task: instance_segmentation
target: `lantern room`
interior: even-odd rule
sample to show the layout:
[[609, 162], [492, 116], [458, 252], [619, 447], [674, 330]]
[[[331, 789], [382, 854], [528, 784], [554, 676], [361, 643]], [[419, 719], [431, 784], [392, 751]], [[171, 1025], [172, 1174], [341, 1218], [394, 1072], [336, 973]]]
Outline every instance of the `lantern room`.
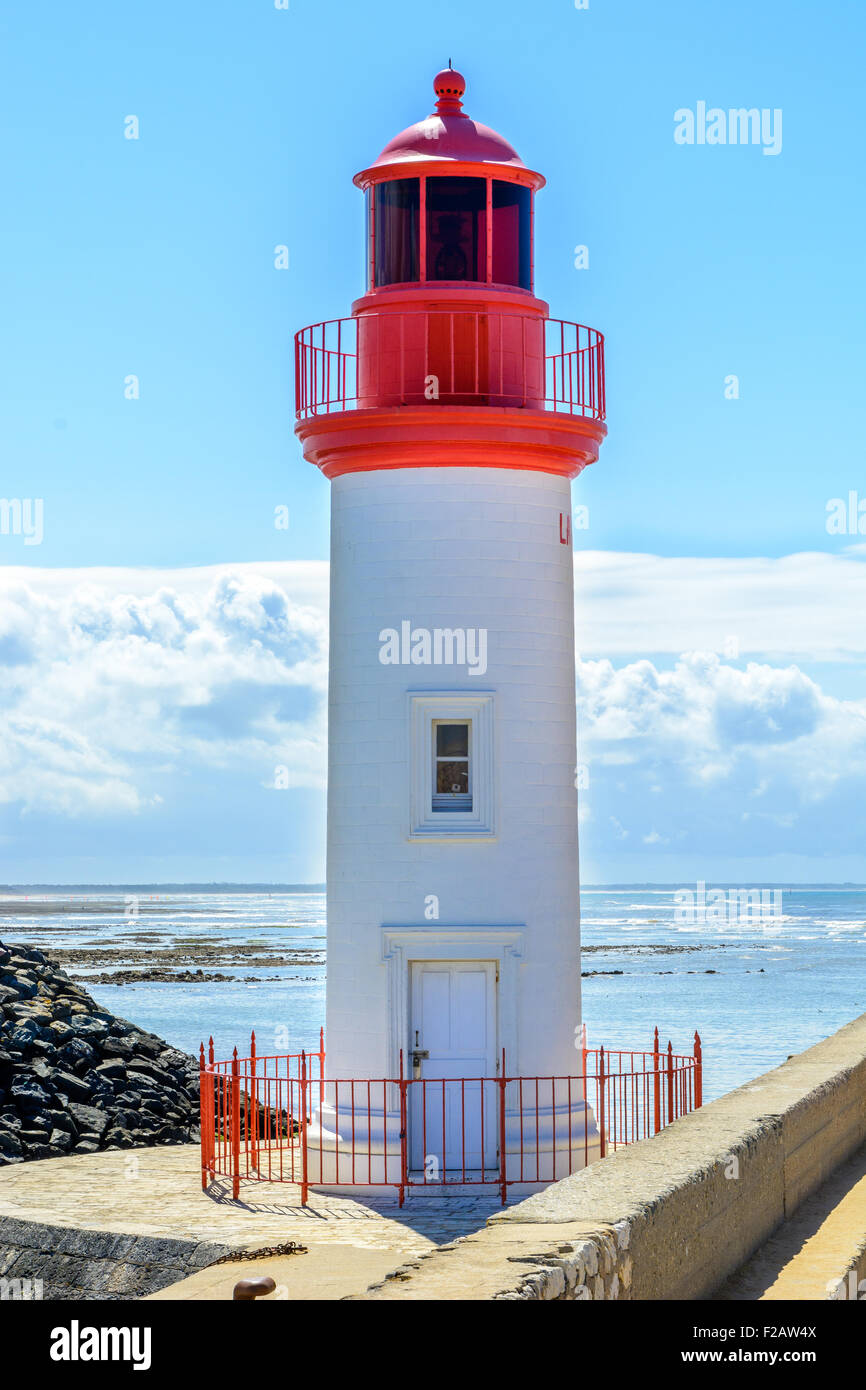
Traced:
[[492, 130], [470, 119], [462, 109], [465, 79], [450, 67], [435, 77], [436, 111], [391, 140], [375, 163], [354, 178], [367, 197], [367, 290], [370, 295], [393, 287], [438, 286], [491, 286], [533, 293], [533, 204], [535, 191], [545, 183], [541, 175], [528, 170], [510, 144]]

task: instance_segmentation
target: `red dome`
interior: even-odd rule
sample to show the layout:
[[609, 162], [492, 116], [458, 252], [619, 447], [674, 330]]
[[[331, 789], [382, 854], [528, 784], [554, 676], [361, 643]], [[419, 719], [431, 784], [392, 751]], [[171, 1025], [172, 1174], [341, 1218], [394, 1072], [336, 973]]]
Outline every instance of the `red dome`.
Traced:
[[512, 145], [494, 130], [470, 119], [462, 109], [462, 97], [466, 87], [465, 79], [458, 71], [448, 68], [439, 73], [434, 80], [434, 91], [437, 97], [436, 111], [425, 119], [413, 124], [389, 141], [376, 161], [367, 169], [355, 177], [355, 183], [362, 188], [377, 180], [376, 172], [393, 165], [451, 163], [467, 165], [495, 165], [521, 172], [530, 177], [519, 180], [540, 189], [545, 183], [543, 177], [527, 169]]

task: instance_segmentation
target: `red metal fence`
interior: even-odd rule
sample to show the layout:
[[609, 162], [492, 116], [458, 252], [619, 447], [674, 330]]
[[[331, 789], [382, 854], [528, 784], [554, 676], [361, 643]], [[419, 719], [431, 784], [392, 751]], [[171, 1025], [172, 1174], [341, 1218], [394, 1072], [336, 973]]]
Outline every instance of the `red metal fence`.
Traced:
[[326, 1079], [323, 1034], [317, 1053], [259, 1057], [253, 1033], [249, 1057], [215, 1063], [211, 1039], [208, 1059], [201, 1045], [201, 1172], [203, 1189], [216, 1174], [230, 1178], [235, 1199], [242, 1180], [298, 1183], [304, 1205], [311, 1187], [397, 1187], [401, 1206], [408, 1188], [497, 1187], [504, 1204], [509, 1186], [550, 1183], [610, 1152], [651, 1135], [702, 1104], [702, 1053], [697, 1032], [692, 1055], [673, 1054], [671, 1042], [662, 1050], [656, 1028], [650, 1052], [587, 1048], [583, 1034], [581, 1074], [564, 1077], [508, 1077], [504, 1051], [498, 1077], [428, 1079], [404, 1076], [402, 1054], [398, 1078]]
[[601, 420], [605, 419], [604, 338], [596, 329], [564, 321], [490, 310], [417, 310], [375, 313], [324, 322], [300, 330], [295, 337], [296, 418], [379, 406], [439, 404], [499, 405], [543, 410]]

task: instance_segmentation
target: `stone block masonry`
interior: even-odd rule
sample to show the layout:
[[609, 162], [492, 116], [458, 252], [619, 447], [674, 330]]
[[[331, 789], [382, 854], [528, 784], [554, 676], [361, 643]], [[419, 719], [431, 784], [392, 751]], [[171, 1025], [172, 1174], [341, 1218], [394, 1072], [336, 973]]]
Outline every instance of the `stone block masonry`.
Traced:
[[8, 1298], [14, 1298], [18, 1280], [31, 1296], [35, 1281], [39, 1281], [44, 1301], [114, 1301], [141, 1298], [204, 1268], [230, 1252], [230, 1247], [214, 1243], [52, 1226], [6, 1218], [0, 1222], [0, 1290], [6, 1289]]

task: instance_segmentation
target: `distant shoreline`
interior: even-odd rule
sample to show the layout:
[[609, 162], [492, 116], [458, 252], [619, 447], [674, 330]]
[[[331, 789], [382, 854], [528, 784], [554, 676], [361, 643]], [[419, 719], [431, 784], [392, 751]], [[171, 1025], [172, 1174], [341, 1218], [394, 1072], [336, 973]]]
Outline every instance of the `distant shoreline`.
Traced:
[[84, 892], [147, 893], [194, 893], [198, 894], [322, 892], [326, 889], [325, 883], [304, 884], [260, 883], [212, 883], [136, 883], [24, 884], [14, 884], [0, 885], [0, 897], [35, 893]]
[[[35, 893], [136, 893], [193, 894], [310, 893], [326, 892], [326, 883], [209, 883], [144, 883], [16, 884], [0, 885], [0, 897], [14, 898]], [[599, 891], [678, 890], [689, 880], [681, 879], [674, 881], [651, 881], [624, 883], [583, 883], [580, 889], [585, 892]], [[866, 890], [866, 883], [849, 881], [829, 882], [796, 881], [786, 879], [771, 881], [780, 883], [783, 888], [825, 890]], [[712, 886], [722, 888], [740, 888], [741, 884], [726, 880], [712, 880]]]

